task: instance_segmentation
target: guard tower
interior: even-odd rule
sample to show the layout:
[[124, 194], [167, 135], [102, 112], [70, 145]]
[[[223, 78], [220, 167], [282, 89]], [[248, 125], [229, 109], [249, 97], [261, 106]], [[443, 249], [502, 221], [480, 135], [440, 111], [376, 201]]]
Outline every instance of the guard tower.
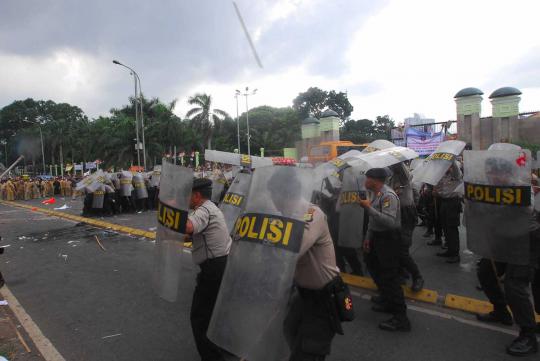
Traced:
[[480, 89], [472, 87], [461, 89], [454, 97], [457, 110], [457, 122], [458, 138], [469, 144], [471, 144], [473, 149], [480, 149], [480, 145], [481, 123], [480, 118], [482, 97], [483, 93]]

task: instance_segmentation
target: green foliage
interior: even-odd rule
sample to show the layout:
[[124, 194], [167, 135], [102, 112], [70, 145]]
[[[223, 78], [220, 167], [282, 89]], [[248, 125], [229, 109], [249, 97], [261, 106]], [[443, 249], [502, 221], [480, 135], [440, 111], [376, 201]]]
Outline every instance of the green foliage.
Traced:
[[[261, 106], [249, 110], [249, 117], [251, 141], [251, 150], [252, 154], [258, 154], [261, 147], [265, 149], [265, 155], [282, 155], [283, 148], [294, 146], [295, 141], [299, 139], [300, 135], [300, 120], [296, 112], [291, 107], [277, 108], [269, 106]], [[241, 152], [247, 153], [247, 142], [246, 115], [245, 113], [240, 116], [240, 130], [242, 138]]]
[[[64, 103], [58, 103], [48, 100], [29, 99], [14, 101], [0, 110], [0, 142], [7, 142], [8, 164], [21, 154], [41, 165], [41, 152], [38, 123], [42, 129], [44, 140], [46, 164], [59, 164], [61, 158], [65, 162], [83, 162], [101, 159], [106, 167], [126, 168], [137, 163], [135, 144], [135, 99], [130, 97], [128, 103], [118, 108], [111, 109], [109, 114], [90, 121], [80, 108]], [[178, 152], [203, 151], [212, 146], [219, 150], [231, 152], [237, 148], [237, 122], [221, 110], [212, 108], [212, 96], [205, 94], [196, 94], [187, 101], [194, 107], [187, 112], [187, 119], [182, 119], [173, 113], [176, 101], [165, 103], [156, 98], [149, 99], [142, 96], [147, 162], [148, 167], [152, 167], [155, 162], [159, 164], [162, 156], [167, 153], [172, 153], [175, 147]], [[261, 106], [249, 110], [249, 117], [252, 154], [259, 154], [261, 148], [265, 148], [265, 156], [281, 156], [284, 147], [294, 147], [301, 134], [300, 128], [301, 120], [309, 113], [319, 116], [327, 108], [334, 110], [345, 120], [353, 110], [345, 93], [310, 88], [295, 99], [293, 107], [278, 108], [269, 106]], [[346, 120], [340, 130], [342, 139], [362, 143], [381, 138], [387, 139], [394, 122], [387, 116], [381, 116], [374, 119]], [[247, 153], [246, 113], [242, 113], [239, 118], [242, 153]], [[4, 161], [4, 146], [0, 150]]]
[[536, 157], [538, 151], [540, 151], [540, 144], [525, 142], [516, 142], [515, 144], [520, 146], [524, 149], [526, 149], [530, 150], [534, 158], [535, 157]]
[[352, 141], [353, 143], [358, 144], [367, 143], [377, 139], [390, 139], [390, 131], [395, 125], [394, 121], [387, 115], [382, 116], [377, 116], [376, 120], [374, 121], [368, 119], [352, 120], [346, 120], [340, 130], [340, 139]]
[[204, 144], [201, 144], [201, 147], [207, 146], [208, 150], [212, 148], [212, 138], [213, 134], [216, 130], [219, 131], [221, 123], [228, 115], [225, 111], [218, 109], [212, 109], [212, 97], [207, 94], [196, 94], [188, 99], [188, 103], [191, 105], [195, 105], [195, 107], [189, 110], [186, 115], [191, 120], [191, 124], [194, 130], [203, 136]]
[[297, 112], [299, 119], [304, 119], [310, 115], [313, 115], [319, 119], [323, 111], [328, 108], [333, 110], [338, 113], [340, 119], [347, 119], [353, 111], [353, 107], [348, 100], [346, 93], [340, 92], [339, 93], [333, 90], [329, 91], [325, 91], [315, 87], [310, 87], [307, 91], [299, 94], [293, 101], [293, 109]]

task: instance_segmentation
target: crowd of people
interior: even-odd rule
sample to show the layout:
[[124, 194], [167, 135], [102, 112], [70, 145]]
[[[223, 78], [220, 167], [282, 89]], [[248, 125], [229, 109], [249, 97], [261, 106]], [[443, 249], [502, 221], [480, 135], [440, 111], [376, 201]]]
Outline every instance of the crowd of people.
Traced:
[[75, 190], [75, 186], [79, 178], [74, 176], [56, 177], [45, 179], [39, 177], [33, 178], [20, 176], [22, 177], [12, 177], [0, 180], [0, 199], [9, 201], [24, 200], [29, 200], [56, 196], [67, 197], [71, 197], [78, 194]]
[[[292, 298], [285, 323], [292, 360], [323, 360], [329, 354], [333, 336], [343, 332], [340, 322], [352, 320], [350, 296], [339, 274], [345, 272], [361, 275], [368, 273], [377, 285], [378, 295], [372, 298], [372, 311], [391, 314], [391, 318], [378, 324], [382, 330], [409, 332], [412, 328], [402, 287], [410, 277], [412, 293], [424, 288], [424, 278], [409, 251], [415, 226], [424, 226], [427, 245], [441, 248], [437, 255], [450, 264], [460, 263], [460, 227], [462, 220], [466, 223], [467, 247], [478, 256], [477, 276], [481, 288], [495, 309], [491, 313], [477, 315], [478, 321], [520, 326], [520, 334], [505, 349], [510, 355], [521, 356], [537, 353], [536, 333], [540, 331], [534, 313], [540, 313], [540, 189], [537, 176], [525, 167], [527, 156], [520, 147], [508, 145], [495, 145], [475, 160], [473, 153], [467, 162], [462, 155], [464, 142], [453, 141], [445, 145], [426, 160], [413, 164], [406, 150], [387, 144], [378, 148], [373, 145], [360, 155], [323, 164], [311, 173], [315, 184], [308, 202], [302, 195], [301, 173], [285, 170], [292, 164], [282, 165], [274, 171], [206, 164], [204, 169], [195, 169], [187, 223], [182, 231], [193, 243], [193, 260], [200, 268], [191, 311], [191, 322], [198, 350], [204, 360], [223, 360], [223, 349], [241, 354], [243, 350], [227, 343], [234, 339], [249, 338], [249, 333], [221, 335], [210, 323], [215, 317], [225, 323], [254, 312], [263, 312], [257, 302], [238, 308], [243, 314], [235, 316], [224, 300], [244, 294], [230, 281], [246, 275], [233, 273], [249, 270], [255, 286], [264, 288], [263, 293], [268, 295], [291, 286], [277, 283], [287, 278], [283, 275], [272, 281], [266, 273], [277, 258], [281, 268], [287, 257], [264, 246], [255, 253], [252, 246], [271, 239], [274, 244], [283, 233], [278, 228], [290, 223], [290, 238], [300, 234], [301, 239], [287, 240], [284, 249], [291, 243], [298, 244], [294, 283], [297, 294]], [[156, 167], [152, 172], [144, 173], [98, 171], [77, 182], [72, 178], [45, 180], [2, 180], [2, 200], [29, 199], [41, 196], [84, 194], [84, 215], [110, 215], [122, 212], [141, 212], [162, 207], [157, 222], [172, 229], [173, 224], [164, 218], [182, 217], [179, 203], [164, 204], [159, 198], [162, 168]], [[308, 203], [301, 218], [303, 231], [296, 230], [293, 209]], [[255, 332], [258, 317], [245, 321], [243, 332], [252, 326]], [[248, 240], [231, 251], [232, 235], [237, 240]], [[228, 257], [230, 252], [247, 252], [244, 257]], [[333, 308], [330, 301], [339, 298], [344, 303]], [[258, 225], [254, 219], [260, 216], [269, 218]], [[369, 165], [372, 158], [387, 166]], [[251, 214], [243, 214], [247, 201]], [[313, 346], [310, 350], [303, 348], [306, 342]], [[279, 332], [262, 328], [261, 332]], [[266, 199], [259, 192], [268, 192]], [[217, 301], [221, 292], [227, 294]], [[255, 188], [258, 194], [249, 194]]]

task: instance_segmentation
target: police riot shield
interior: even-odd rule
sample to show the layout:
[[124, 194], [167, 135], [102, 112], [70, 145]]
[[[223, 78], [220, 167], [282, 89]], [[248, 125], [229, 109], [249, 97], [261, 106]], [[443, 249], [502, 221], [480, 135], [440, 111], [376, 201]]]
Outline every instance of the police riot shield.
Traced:
[[104, 172], [102, 170], [98, 170], [98, 171], [94, 173], [92, 177], [92, 181], [86, 187], [87, 191], [91, 193], [93, 193], [98, 189], [100, 189], [103, 184], [104, 184], [106, 180]]
[[133, 189], [132, 180], [133, 176], [131, 172], [127, 171], [123, 171], [121, 172], [120, 185], [120, 190], [121, 196], [126, 197], [130, 197]]
[[501, 150], [495, 151], [465, 151], [464, 156], [464, 191], [465, 207], [464, 214], [466, 225], [468, 248], [477, 255], [497, 261], [524, 265], [530, 262], [529, 222], [532, 210], [532, 200], [530, 179], [531, 159], [529, 150]]
[[240, 172], [232, 182], [219, 207], [223, 214], [230, 234], [233, 232], [234, 225], [236, 221], [241, 214], [244, 208], [248, 194], [252, 176], [251, 173]]
[[155, 165], [154, 168], [153, 172], [151, 173], [150, 184], [151, 187], [159, 187], [160, 181], [161, 172], [162, 166], [160, 165]]
[[144, 178], [142, 174], [141, 173], [137, 173], [133, 175], [132, 182], [136, 192], [136, 195], [137, 199], [143, 199], [148, 198], [148, 194]]
[[465, 142], [457, 140], [450, 140], [441, 143], [434, 152], [427, 158], [425, 163], [423, 163], [421, 167], [417, 167], [413, 172], [413, 182], [418, 183], [427, 183], [435, 186], [443, 177], [452, 164], [461, 153], [465, 147]]
[[92, 203], [92, 208], [95, 209], [101, 209], [103, 208], [105, 193], [105, 187], [102, 183], [97, 186], [93, 192]]
[[387, 140], [381, 139], [372, 142], [368, 144], [368, 146], [361, 151], [364, 153], [368, 153], [394, 147], [396, 146], [395, 144]]
[[494, 143], [488, 147], [488, 150], [518, 150], [518, 151], [522, 149], [519, 145], [517, 145], [510, 143]]
[[414, 159], [418, 157], [418, 154], [413, 150], [409, 148], [397, 146], [392, 146], [394, 147], [384, 149], [363, 154], [362, 156], [348, 161], [348, 164], [353, 167], [359, 167], [366, 171], [371, 168], [380, 168], [389, 167], [396, 164]]
[[406, 164], [404, 163], [400, 163], [390, 166], [390, 170], [392, 173], [388, 180], [388, 183], [391, 188], [394, 189], [399, 198], [401, 207], [407, 207], [414, 206], [415, 204], [410, 172]]
[[94, 175], [89, 175], [85, 177], [80, 181], [76, 184], [75, 190], [77, 191], [81, 191], [85, 189], [87, 187], [94, 182]]
[[361, 170], [357, 167], [349, 167], [343, 171], [343, 180], [340, 194], [338, 200], [338, 207], [340, 215], [339, 222], [339, 234], [338, 245], [342, 247], [355, 248], [360, 248], [362, 244], [364, 232], [364, 210], [360, 205], [358, 201], [361, 199], [367, 199], [368, 195], [365, 185], [365, 176]]
[[212, 176], [212, 190], [211, 201], [217, 204], [221, 201], [221, 195], [222, 197], [224, 191], [227, 184], [227, 180], [226, 180], [224, 175], [220, 172], [219, 174]]
[[243, 215], [236, 221], [234, 241], [207, 334], [210, 340], [222, 348], [242, 358], [252, 361], [273, 361], [286, 359], [289, 352], [283, 333], [283, 323], [286, 313], [305, 225], [304, 220], [309, 207], [313, 180], [311, 169], [286, 166], [261, 167], [253, 174], [248, 197]]
[[157, 229], [154, 256], [153, 283], [156, 293], [166, 301], [174, 302], [177, 298], [182, 266], [181, 261], [183, 257], [184, 248], [183, 243], [193, 180], [193, 173], [190, 169], [164, 162], [162, 167], [161, 184], [157, 216], [158, 225]]
[[271, 158], [252, 156], [235, 153], [219, 151], [215, 150], [205, 150], [205, 161], [209, 161], [213, 162], [247, 167], [248, 168], [256, 168], [266, 166], [270, 166], [274, 163]]

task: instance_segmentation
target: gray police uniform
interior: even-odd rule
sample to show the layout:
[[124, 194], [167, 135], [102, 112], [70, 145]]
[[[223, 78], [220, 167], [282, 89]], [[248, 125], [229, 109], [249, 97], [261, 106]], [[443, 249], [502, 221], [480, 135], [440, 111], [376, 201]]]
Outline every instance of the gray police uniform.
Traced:
[[192, 222], [194, 229], [192, 237], [193, 241], [192, 252], [193, 261], [199, 265], [207, 260], [225, 256], [229, 254], [232, 241], [227, 228], [223, 214], [219, 208], [211, 200], [207, 200], [189, 215], [189, 220]]
[[[536, 325], [534, 313], [529, 294], [529, 287], [535, 275], [534, 270], [538, 260], [538, 250], [540, 239], [540, 219], [537, 213], [533, 210], [529, 225], [531, 245], [531, 265], [519, 265], [508, 263], [493, 261], [487, 258], [483, 258], [478, 262], [477, 269], [477, 275], [483, 290], [487, 297], [494, 307], [495, 317], [501, 318], [505, 317], [511, 321], [512, 316], [508, 313], [507, 306], [509, 306], [515, 322], [521, 329], [521, 333], [533, 336]], [[540, 311], [540, 278], [537, 282], [533, 282], [532, 290], [534, 297], [536, 311]], [[501, 290], [499, 278], [504, 275], [503, 287], [505, 290]], [[491, 316], [479, 316], [480, 320], [485, 320]], [[495, 271], [498, 273], [495, 277]]]
[[434, 188], [436, 192], [436, 198], [440, 205], [438, 217], [440, 221], [448, 249], [446, 253], [450, 256], [459, 256], [459, 249], [460, 249], [458, 228], [460, 224], [460, 213], [462, 212], [461, 197], [460, 193], [456, 190], [462, 182], [462, 174], [456, 162], [454, 162], [448, 172], [439, 182]]
[[399, 257], [401, 240], [400, 235], [400, 202], [398, 197], [394, 191], [389, 187], [385, 185], [380, 192], [376, 195], [371, 207], [366, 210], [369, 216], [369, 221], [366, 239], [371, 240], [371, 250], [366, 256], [366, 263], [371, 274], [380, 291], [381, 296], [385, 306], [395, 317], [403, 319], [406, 318], [406, 306], [403, 291], [400, 285], [399, 271], [400, 261]]
[[226, 226], [223, 214], [213, 202], [206, 200], [203, 204], [195, 209], [188, 217], [193, 226], [192, 244], [192, 255], [194, 263], [198, 264], [201, 270], [197, 277], [197, 284], [193, 297], [190, 319], [197, 348], [202, 360], [224, 360], [218, 347], [209, 340], [206, 335], [221, 283], [232, 241]]
[[417, 222], [417, 214], [415, 197], [415, 193], [411, 184], [411, 175], [403, 162], [391, 167], [394, 173], [389, 182], [390, 186], [395, 190], [400, 200], [401, 228], [400, 236], [401, 240], [400, 253], [400, 266], [412, 275], [413, 280], [421, 278], [421, 274], [417, 265], [410, 255], [409, 250], [412, 244], [413, 232]]
[[336, 332], [343, 333], [337, 316], [332, 297], [332, 287], [340, 285], [339, 270], [336, 265], [336, 261], [333, 243], [329, 231], [325, 214], [317, 206], [311, 205], [305, 217], [306, 222], [294, 278], [299, 294], [293, 297], [285, 323], [284, 328], [291, 350], [290, 361], [317, 361], [322, 360], [330, 354], [331, 344]]

